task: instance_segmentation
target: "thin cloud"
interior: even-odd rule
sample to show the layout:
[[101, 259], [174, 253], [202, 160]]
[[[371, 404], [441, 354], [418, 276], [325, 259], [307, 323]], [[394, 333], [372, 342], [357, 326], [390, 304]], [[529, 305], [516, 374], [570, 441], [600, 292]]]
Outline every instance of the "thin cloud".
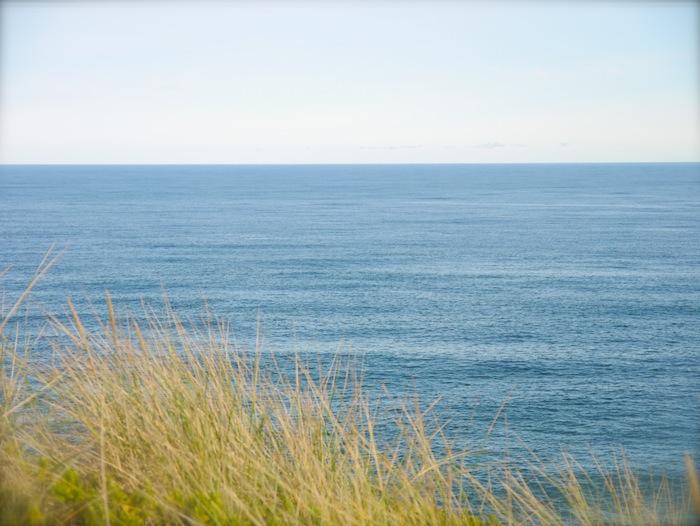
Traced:
[[487, 143], [483, 143], [475, 144], [474, 147], [476, 148], [489, 149], [502, 148], [507, 146], [506, 144], [498, 142], [485, 142]]
[[493, 142], [488, 142], [476, 144], [473, 145], [474, 148], [486, 149], [509, 148], [519, 148], [526, 147], [526, 144], [518, 143], [512, 143], [510, 144], [498, 142]]
[[359, 149], [366, 150], [402, 150], [423, 148], [423, 145], [419, 144], [415, 145], [374, 145], [360, 146]]

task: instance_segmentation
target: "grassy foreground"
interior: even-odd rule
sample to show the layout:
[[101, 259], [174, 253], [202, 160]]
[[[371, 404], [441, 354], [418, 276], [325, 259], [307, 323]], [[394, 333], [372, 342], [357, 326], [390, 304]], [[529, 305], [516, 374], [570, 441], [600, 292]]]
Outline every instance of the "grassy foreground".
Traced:
[[11, 320], [35, 283], [51, 264], [46, 260], [24, 294], [0, 319], [0, 524], [271, 524], [355, 525], [638, 524], [692, 524], [692, 507], [700, 504], [700, 491], [692, 462], [688, 457], [688, 488], [674, 492], [663, 481], [647, 492], [624, 462], [595, 474], [596, 488], [569, 458], [566, 470], [555, 476], [543, 472], [536, 482], [504, 462], [488, 483], [474, 472], [475, 462], [467, 452], [453, 452], [447, 440], [419, 409], [408, 407], [397, 420], [399, 435], [389, 441], [378, 438], [372, 407], [349, 368], [337, 364], [321, 375], [298, 362], [286, 372], [261, 365], [261, 353], [237, 353], [229, 342], [225, 323], [213, 323], [200, 330], [183, 324], [171, 310], [143, 326], [119, 318], [109, 299], [100, 330], [88, 331], [70, 302], [72, 317], [68, 322], [50, 321], [61, 337], [54, 342], [51, 361], [29, 359], [37, 341], [25, 339]]

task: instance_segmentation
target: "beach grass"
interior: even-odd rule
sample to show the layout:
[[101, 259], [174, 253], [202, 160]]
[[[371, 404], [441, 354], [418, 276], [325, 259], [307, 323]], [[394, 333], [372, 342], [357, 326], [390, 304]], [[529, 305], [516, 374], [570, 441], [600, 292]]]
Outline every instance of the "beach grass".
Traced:
[[67, 319], [48, 320], [57, 336], [43, 341], [53, 349], [42, 359], [34, 359], [37, 340], [24, 337], [16, 316], [31, 289], [52, 264], [46, 259], [23, 295], [0, 317], [0, 524], [98, 524], [351, 525], [649, 524], [692, 524], [693, 506], [700, 506], [700, 490], [692, 458], [687, 457], [688, 481], [680, 488], [661, 480], [653, 487], [644, 486], [623, 459], [609, 465], [601, 461], [596, 473], [588, 473], [571, 458], [563, 457], [563, 470], [523, 469], [504, 461], [485, 469], [470, 451], [456, 451], [429, 412], [408, 401], [395, 419], [392, 437], [379, 433], [375, 405], [363, 392], [361, 379], [352, 365], [338, 358], [325, 368], [313, 368], [297, 356], [290, 365], [280, 366], [260, 348], [243, 353], [232, 345], [226, 323], [215, 320], [202, 324], [184, 323], [170, 307], [140, 323], [120, 316], [107, 295], [104, 316], [87, 326], [71, 302]]

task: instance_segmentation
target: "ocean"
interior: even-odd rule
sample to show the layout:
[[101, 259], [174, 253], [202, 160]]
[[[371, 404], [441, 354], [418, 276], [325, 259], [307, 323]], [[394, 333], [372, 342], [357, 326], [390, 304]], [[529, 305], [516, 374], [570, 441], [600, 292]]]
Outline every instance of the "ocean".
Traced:
[[[634, 465], [675, 475], [682, 473], [682, 452], [700, 452], [700, 164], [652, 164], [127, 166], [0, 166], [0, 269], [12, 267], [0, 282], [5, 307], [22, 288], [50, 245], [64, 255], [35, 291], [23, 319], [37, 327], [48, 313], [65, 315], [69, 295], [81, 313], [104, 312], [104, 291], [108, 289], [117, 305], [139, 316], [142, 301], [158, 307], [165, 293], [182, 317], [197, 317], [205, 307], [230, 321], [237, 344], [251, 349], [259, 322], [269, 352], [326, 355], [341, 351], [360, 355], [367, 387], [380, 407], [392, 408], [403, 395], [427, 403], [439, 397], [435, 412], [459, 444], [482, 448], [486, 455], [524, 455], [528, 448], [544, 459], [556, 458], [563, 449], [585, 460], [592, 453], [605, 457], [624, 449]], [[504, 408], [488, 439], [484, 436], [499, 407]]]

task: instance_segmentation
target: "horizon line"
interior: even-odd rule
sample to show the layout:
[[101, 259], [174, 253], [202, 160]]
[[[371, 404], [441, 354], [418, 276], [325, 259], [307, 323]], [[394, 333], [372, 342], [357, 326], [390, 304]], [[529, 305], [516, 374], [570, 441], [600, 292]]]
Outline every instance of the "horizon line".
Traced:
[[0, 167], [39, 166], [164, 166], [425, 166], [444, 165], [448, 166], [475, 165], [548, 165], [605, 164], [700, 164], [700, 159], [689, 161], [685, 160], [675, 161], [542, 161], [520, 162], [468, 162], [345, 162], [206, 162], [186, 162], [182, 163], [174, 162], [78, 162], [36, 163], [30, 162], [8, 163], [0, 162]]

